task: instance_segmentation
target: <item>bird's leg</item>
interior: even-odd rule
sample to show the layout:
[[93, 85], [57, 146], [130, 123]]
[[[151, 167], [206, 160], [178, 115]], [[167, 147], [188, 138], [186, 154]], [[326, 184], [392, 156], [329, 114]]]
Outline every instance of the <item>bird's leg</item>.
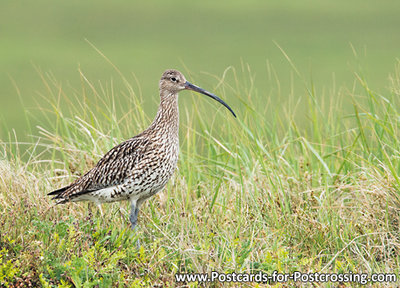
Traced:
[[[138, 218], [138, 216], [140, 205], [142, 202], [143, 201], [131, 200], [131, 212], [129, 217], [131, 224], [131, 229], [134, 231], [136, 231], [136, 227]], [[136, 243], [137, 249], [140, 249], [140, 241], [138, 238]]]
[[103, 214], [101, 206], [101, 203], [100, 202], [96, 203], [96, 204], [100, 212], [101, 217], [103, 218]]
[[139, 208], [140, 203], [139, 203], [136, 201], [131, 201], [131, 212], [129, 217], [131, 225], [132, 230], [135, 230], [135, 228], [137, 224]]

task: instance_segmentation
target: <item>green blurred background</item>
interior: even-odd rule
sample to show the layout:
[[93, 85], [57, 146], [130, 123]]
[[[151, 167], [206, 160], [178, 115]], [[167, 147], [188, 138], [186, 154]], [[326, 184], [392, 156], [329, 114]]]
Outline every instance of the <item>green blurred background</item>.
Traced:
[[[80, 89], [79, 67], [92, 82], [115, 80], [117, 93], [120, 78], [114, 69], [85, 39], [89, 41], [107, 56], [127, 78], [135, 82], [133, 74], [137, 77], [145, 102], [146, 111], [151, 119], [157, 108], [158, 96], [158, 81], [162, 72], [168, 67], [192, 72], [190, 80], [211, 91], [218, 83], [209, 73], [221, 76], [228, 66], [240, 68], [243, 63], [249, 64], [256, 81], [255, 102], [264, 103], [266, 97], [275, 97], [267, 77], [267, 63], [275, 70], [281, 86], [283, 96], [290, 93], [290, 89], [301, 86], [301, 81], [293, 76], [293, 70], [276, 44], [283, 48], [294, 62], [302, 75], [319, 89], [345, 86], [352, 88], [355, 71], [362, 71], [373, 89], [384, 91], [389, 82], [388, 75], [393, 71], [396, 60], [400, 55], [400, 1], [377, 1], [373, 0], [335, 1], [316, 0], [294, 1], [248, 1], [230, 0], [214, 1], [206, 0], [197, 2], [180, 0], [164, 1], [106, 1], [102, 0], [72, 1], [39, 0], [35, 1], [13, 1], [3, 0], [0, 6], [0, 130], [0, 139], [6, 140], [13, 127], [20, 136], [28, 131], [25, 116], [26, 109], [33, 115], [32, 126], [42, 121], [38, 107], [44, 104], [40, 94], [46, 95], [39, 71], [52, 74], [67, 88]], [[240, 111], [238, 99], [225, 99], [232, 106]]]

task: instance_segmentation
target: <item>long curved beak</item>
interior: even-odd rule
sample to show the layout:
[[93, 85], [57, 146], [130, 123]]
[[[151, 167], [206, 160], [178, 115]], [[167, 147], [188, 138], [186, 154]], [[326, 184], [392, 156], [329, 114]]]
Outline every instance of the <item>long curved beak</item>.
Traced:
[[185, 89], [195, 91], [199, 93], [203, 94], [217, 101], [223, 105], [232, 113], [235, 118], [236, 116], [236, 115], [230, 107], [221, 99], [215, 95], [195, 85], [190, 83], [191, 82], [186, 81], [184, 85], [185, 87]]

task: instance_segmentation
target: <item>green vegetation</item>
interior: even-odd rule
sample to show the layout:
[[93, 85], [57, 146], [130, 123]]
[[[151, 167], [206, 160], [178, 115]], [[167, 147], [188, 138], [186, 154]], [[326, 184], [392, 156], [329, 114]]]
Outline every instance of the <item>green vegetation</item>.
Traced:
[[[3, 1], [0, 12], [0, 99], [0, 287], [155, 287], [176, 287], [175, 274], [217, 271], [221, 273], [293, 272], [380, 273], [400, 273], [400, 73], [398, 28], [400, 1], [355, 0], [351, 1], [247, 1], [231, 0], [191, 2], [181, 0], [132, 2], [119, 0], [55, 1]], [[129, 230], [128, 203], [103, 204], [103, 217], [91, 203], [75, 203], [57, 206], [45, 194], [74, 180], [93, 166], [101, 156], [115, 145], [145, 129], [154, 116], [158, 102], [157, 80], [166, 68], [180, 69], [190, 81], [220, 96], [238, 113], [235, 120], [226, 109], [204, 97], [183, 91], [180, 96], [180, 131], [181, 151], [178, 171], [163, 191], [145, 203], [139, 216], [139, 226], [136, 232]], [[262, 283], [248, 283], [243, 286], [265, 287]], [[190, 287], [203, 287], [198, 283], [185, 283]], [[324, 287], [338, 287], [337, 283], [326, 283]], [[382, 283], [369, 283], [371, 287], [382, 287]], [[220, 282], [205, 284], [220, 288]], [[399, 283], [385, 283], [390, 287]]]
[[[257, 85], [248, 69], [229, 69], [222, 75], [213, 76], [219, 84], [215, 92], [224, 99], [236, 98], [243, 105], [237, 106], [238, 118], [234, 119], [225, 110], [201, 97], [192, 97], [193, 107], [181, 105], [181, 153], [179, 169], [164, 191], [146, 203], [139, 218], [138, 232], [129, 231], [127, 203], [103, 205], [104, 218], [100, 216], [97, 208], [85, 203], [72, 203], [55, 207], [45, 193], [66, 184], [86, 171], [112, 146], [147, 126], [150, 120], [143, 110], [142, 99], [127, 79], [120, 79], [126, 85], [116, 88], [104, 83], [93, 83], [82, 75], [82, 84], [75, 101], [63, 93], [62, 87], [52, 78], [43, 77], [51, 110], [43, 110], [44, 117], [58, 120], [48, 123], [50, 129], [39, 128], [39, 135], [29, 144], [1, 144], [0, 182], [0, 223], [2, 232], [0, 236], [0, 283], [4, 286], [31, 283], [45, 287], [148, 287], [155, 284], [165, 287], [175, 287], [175, 274], [179, 272], [274, 272], [310, 271], [368, 273], [386, 272], [399, 274], [400, 159], [399, 152], [400, 62], [391, 76], [391, 87], [382, 94], [374, 92], [360, 76], [356, 81], [360, 94], [344, 88], [331, 90], [328, 102], [310, 85], [305, 85], [305, 94], [297, 91], [281, 105], [256, 105], [252, 94]], [[307, 112], [304, 118], [299, 113], [298, 102], [303, 96]], [[345, 112], [346, 99], [353, 104], [352, 112]], [[115, 111], [123, 104], [125, 114], [117, 115]], [[204, 104], [210, 106], [208, 114], [202, 114]], [[181, 92], [180, 100], [190, 93]], [[198, 287], [199, 283], [190, 283], [189, 287]], [[141, 244], [140, 250], [136, 245], [138, 238]], [[329, 282], [326, 287], [337, 286]], [[79, 116], [67, 117], [65, 113]], [[209, 285], [221, 286], [218, 282]], [[296, 118], [303, 119], [301, 125]]]

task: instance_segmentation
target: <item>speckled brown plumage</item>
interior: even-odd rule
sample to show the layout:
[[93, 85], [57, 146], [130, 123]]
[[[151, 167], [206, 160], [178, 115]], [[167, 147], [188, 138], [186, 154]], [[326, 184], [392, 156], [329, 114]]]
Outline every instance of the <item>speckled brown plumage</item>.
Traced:
[[163, 73], [160, 83], [160, 104], [156, 117], [152, 123], [146, 130], [130, 139], [114, 147], [90, 170], [84, 175], [66, 187], [49, 193], [59, 204], [71, 201], [92, 201], [98, 204], [124, 200], [130, 200], [131, 204], [130, 221], [134, 229], [137, 222], [138, 211], [141, 203], [162, 189], [171, 177], [175, 170], [177, 165], [179, 149], [179, 137], [178, 133], [179, 127], [178, 92], [185, 89], [195, 91], [211, 97], [224, 105], [235, 115], [231, 108], [224, 102], [216, 96], [186, 81], [185, 77], [177, 70], [168, 70]]

